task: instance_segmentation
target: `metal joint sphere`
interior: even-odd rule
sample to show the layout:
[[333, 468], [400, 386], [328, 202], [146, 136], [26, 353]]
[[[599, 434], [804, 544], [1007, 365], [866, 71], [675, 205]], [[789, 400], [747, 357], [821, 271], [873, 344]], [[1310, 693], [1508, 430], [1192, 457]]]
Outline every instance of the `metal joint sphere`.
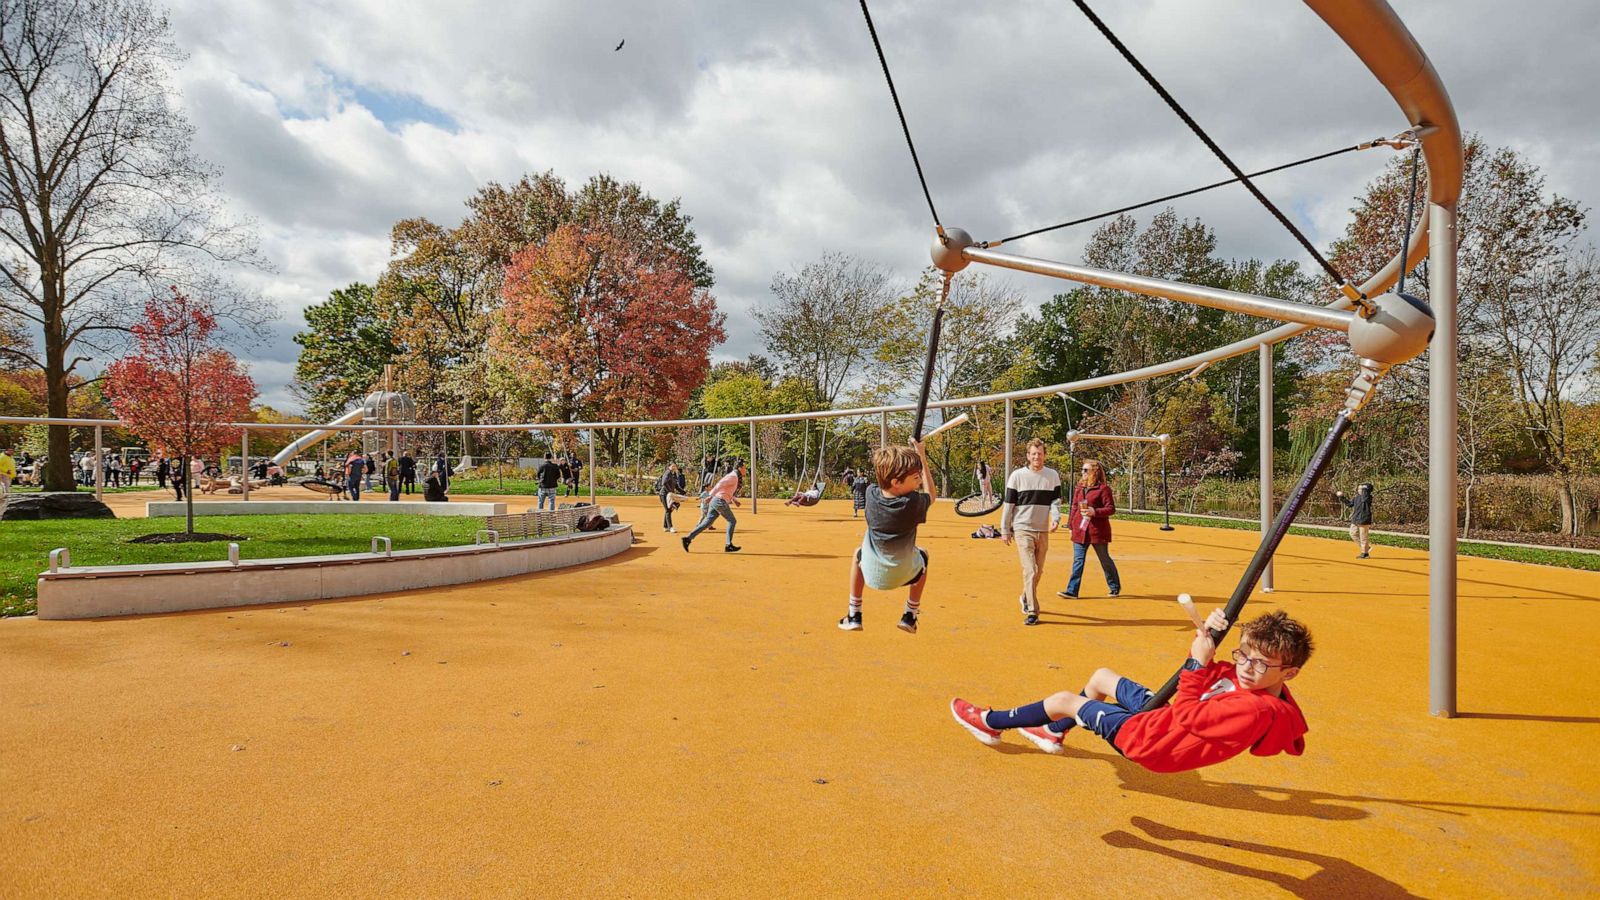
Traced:
[[963, 250], [977, 244], [968, 232], [959, 228], [947, 228], [942, 236], [936, 236], [931, 246], [930, 251], [933, 264], [938, 268], [949, 274], [956, 274], [970, 264], [963, 254]]
[[1370, 299], [1376, 310], [1369, 316], [1355, 316], [1349, 326], [1348, 337], [1351, 348], [1359, 358], [1368, 359], [1390, 366], [1408, 362], [1426, 350], [1433, 335], [1435, 324], [1433, 312], [1427, 303], [1410, 294], [1390, 292]]

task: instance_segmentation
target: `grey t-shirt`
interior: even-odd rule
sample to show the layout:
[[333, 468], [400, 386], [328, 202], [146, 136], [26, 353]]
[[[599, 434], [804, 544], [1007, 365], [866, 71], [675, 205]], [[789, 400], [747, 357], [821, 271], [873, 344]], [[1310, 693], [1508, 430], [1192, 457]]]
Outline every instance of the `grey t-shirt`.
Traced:
[[929, 494], [919, 491], [899, 496], [886, 496], [877, 484], [870, 484], [866, 492], [865, 515], [867, 526], [861, 554], [861, 570], [868, 585], [878, 590], [887, 590], [900, 587], [916, 577], [924, 565], [916, 547], [916, 527], [925, 522], [933, 499]]

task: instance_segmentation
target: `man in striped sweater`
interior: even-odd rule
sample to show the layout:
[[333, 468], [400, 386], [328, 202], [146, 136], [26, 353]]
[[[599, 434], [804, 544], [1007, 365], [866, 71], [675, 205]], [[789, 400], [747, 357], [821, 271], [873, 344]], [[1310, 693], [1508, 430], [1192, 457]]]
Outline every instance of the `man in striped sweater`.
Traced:
[[1026, 626], [1037, 625], [1039, 609], [1037, 591], [1047, 555], [1049, 534], [1057, 529], [1060, 523], [1061, 479], [1057, 471], [1045, 465], [1046, 454], [1044, 442], [1036, 437], [1027, 444], [1027, 466], [1016, 469], [1008, 477], [1004, 494], [1000, 530], [1002, 540], [1009, 545], [1015, 541], [1021, 562], [1023, 591], [1020, 599]]

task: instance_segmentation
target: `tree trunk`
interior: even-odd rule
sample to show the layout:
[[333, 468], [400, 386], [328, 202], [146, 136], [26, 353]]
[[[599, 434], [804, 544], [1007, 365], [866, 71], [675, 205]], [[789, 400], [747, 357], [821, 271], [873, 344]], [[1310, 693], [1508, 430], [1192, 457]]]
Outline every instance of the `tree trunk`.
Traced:
[[1469, 477], [1464, 488], [1463, 506], [1464, 516], [1461, 538], [1469, 537], [1472, 524], [1472, 497], [1475, 477]]
[[1573, 487], [1567, 474], [1563, 473], [1558, 493], [1561, 509], [1561, 524], [1560, 533], [1569, 536], [1577, 534], [1577, 520]]
[[[45, 288], [45, 373], [47, 401], [47, 416], [54, 418], [65, 418], [69, 416], [69, 393], [64, 326], [55, 298], [57, 292], [47, 284]], [[70, 426], [57, 426], [48, 427], [47, 459], [42, 487], [46, 491], [75, 491], [77, 486], [73, 474]]]

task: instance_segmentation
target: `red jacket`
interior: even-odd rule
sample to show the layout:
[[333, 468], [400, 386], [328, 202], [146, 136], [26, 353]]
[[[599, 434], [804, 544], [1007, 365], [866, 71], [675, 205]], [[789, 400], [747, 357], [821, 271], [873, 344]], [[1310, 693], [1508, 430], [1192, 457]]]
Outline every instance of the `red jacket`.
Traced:
[[1182, 672], [1175, 696], [1167, 706], [1128, 718], [1115, 738], [1116, 747], [1128, 758], [1153, 771], [1166, 773], [1185, 771], [1219, 763], [1248, 750], [1255, 756], [1302, 755], [1307, 726], [1301, 711], [1285, 685], [1280, 698], [1263, 691], [1247, 691], [1236, 689], [1235, 664], [1231, 662], [1214, 662], [1203, 668]]
[[[1108, 543], [1112, 540], [1110, 517], [1116, 513], [1112, 489], [1108, 483], [1103, 483], [1087, 489], [1081, 486], [1074, 486], [1068, 523], [1072, 542], [1081, 544]], [[1095, 515], [1088, 519], [1081, 517], [1079, 507], [1086, 504], [1095, 510]]]

